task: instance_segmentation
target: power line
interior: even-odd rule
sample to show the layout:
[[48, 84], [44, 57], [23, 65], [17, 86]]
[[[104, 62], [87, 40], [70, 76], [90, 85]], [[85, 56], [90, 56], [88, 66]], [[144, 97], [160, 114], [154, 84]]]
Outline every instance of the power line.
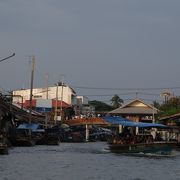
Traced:
[[82, 89], [87, 89], [91, 90], [89, 89], [96, 90], [126, 90], [124, 91], [132, 90], [136, 91], [145, 90], [143, 91], [150, 90], [163, 90], [167, 89], [171, 90], [180, 89], [180, 87], [176, 86], [178, 87], [156, 87], [144, 88], [140, 87], [142, 88], [113, 88], [99, 87], [93, 87], [79, 86], [73, 86], [73, 88]]
[[[147, 99], [145, 98], [140, 98], [138, 99], [150, 102], [156, 101], [157, 102], [163, 102], [163, 100]], [[132, 98], [127, 98], [122, 100], [125, 102], [126, 101], [131, 101], [135, 99]], [[109, 103], [112, 101], [110, 100], [106, 100], [108, 99], [104, 100], [101, 100], [102, 102]], [[91, 100], [90, 99], [90, 101], [91, 101]], [[93, 100], [92, 99], [92, 101], [93, 101]]]
[[[98, 96], [96, 97], [101, 96], [114, 96], [114, 94], [97, 94], [99, 95], [95, 94], [97, 95], [93, 94], [89, 95], [91, 94], [87, 95], [81, 95], [84, 96], [96, 96], [94, 97]], [[124, 95], [128, 95], [135, 94], [134, 92], [129, 92], [131, 93], [128, 93], [116, 94], [120, 96]]]
[[[137, 92], [131, 92], [127, 93], [120, 93], [122, 94], [116, 93], [118, 96], [130, 95], [134, 95], [136, 94], [140, 95], [155, 96], [160, 96], [160, 94], [147, 93]], [[114, 94], [88, 94], [86, 95], [87, 94], [81, 96], [87, 96], [91, 97], [92, 96], [97, 97], [101, 96], [99, 97], [108, 96], [114, 96]]]

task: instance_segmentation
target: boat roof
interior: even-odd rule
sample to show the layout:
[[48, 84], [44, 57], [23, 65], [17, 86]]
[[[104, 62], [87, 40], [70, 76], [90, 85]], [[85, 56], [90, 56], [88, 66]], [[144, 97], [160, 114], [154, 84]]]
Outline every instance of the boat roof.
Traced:
[[40, 127], [39, 129], [40, 125], [39, 123], [30, 123], [32, 124], [28, 123], [24, 123], [20, 124], [17, 128], [18, 129], [30, 129], [34, 132], [38, 131], [39, 133], [41, 131], [42, 132], [45, 130], [41, 128]]
[[147, 128], [169, 128], [169, 126], [163, 125], [164, 124], [152, 123], [136, 122], [129, 120], [125, 118], [119, 117], [104, 117], [103, 119], [108, 122], [115, 125], [119, 125], [131, 127]]

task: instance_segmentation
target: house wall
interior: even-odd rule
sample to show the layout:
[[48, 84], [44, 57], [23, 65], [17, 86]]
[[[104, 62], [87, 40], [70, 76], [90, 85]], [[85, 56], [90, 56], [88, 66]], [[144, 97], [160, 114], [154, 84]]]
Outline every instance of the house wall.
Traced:
[[77, 101], [78, 103], [76, 104], [80, 106], [84, 105], [88, 105], [89, 100], [88, 99], [87, 97], [83, 96], [77, 96]]
[[[47, 99], [47, 95], [48, 97], [48, 99], [56, 99], [56, 93], [57, 87], [55, 86], [53, 87], [49, 87], [48, 89], [48, 93], [46, 88], [37, 88], [33, 89], [33, 99]], [[57, 96], [58, 94], [58, 100], [61, 100], [61, 97], [63, 101], [71, 105], [73, 104], [75, 96], [75, 94], [71, 88], [67, 86], [62, 88], [62, 86], [58, 86], [58, 91]], [[18, 95], [23, 97], [23, 103], [25, 103], [25, 101], [30, 99], [30, 89], [25, 89], [27, 90], [17, 90], [13, 91], [13, 95], [17, 96]], [[13, 97], [13, 103], [21, 103], [22, 99], [21, 97]]]

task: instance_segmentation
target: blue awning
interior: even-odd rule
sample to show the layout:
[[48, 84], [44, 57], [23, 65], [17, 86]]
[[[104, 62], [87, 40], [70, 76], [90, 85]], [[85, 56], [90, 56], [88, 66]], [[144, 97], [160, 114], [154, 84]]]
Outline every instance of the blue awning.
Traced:
[[147, 128], [169, 128], [169, 127], [162, 124], [152, 123], [151, 123], [135, 122], [124, 118], [118, 117], [104, 117], [103, 119], [108, 122], [114, 125], [119, 125], [131, 127]]
[[36, 123], [30, 123], [32, 124], [27, 123], [23, 123], [21, 124], [16, 128], [19, 129], [29, 129], [33, 131], [31, 132], [44, 132], [44, 129], [40, 128], [40, 124]]

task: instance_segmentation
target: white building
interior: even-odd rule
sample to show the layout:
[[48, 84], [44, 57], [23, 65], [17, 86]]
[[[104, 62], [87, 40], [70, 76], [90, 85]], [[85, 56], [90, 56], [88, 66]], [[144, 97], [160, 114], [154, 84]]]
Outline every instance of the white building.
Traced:
[[[32, 92], [32, 99], [40, 100], [49, 99], [56, 99], [56, 96], [58, 100], [61, 100], [70, 105], [72, 105], [76, 104], [76, 92], [70, 87], [66, 85], [61, 86], [61, 84], [58, 85], [60, 86], [54, 86], [46, 88], [34, 88]], [[13, 103], [25, 103], [25, 101], [30, 99], [30, 89], [23, 89], [19, 90], [14, 90], [13, 93]]]
[[77, 105], [80, 106], [84, 105], [88, 105], [89, 101], [87, 97], [85, 96], [77, 96]]
[[95, 114], [95, 109], [94, 107], [89, 105], [89, 101], [88, 97], [84, 96], [77, 96], [77, 100], [76, 113], [78, 115], [90, 116]]

